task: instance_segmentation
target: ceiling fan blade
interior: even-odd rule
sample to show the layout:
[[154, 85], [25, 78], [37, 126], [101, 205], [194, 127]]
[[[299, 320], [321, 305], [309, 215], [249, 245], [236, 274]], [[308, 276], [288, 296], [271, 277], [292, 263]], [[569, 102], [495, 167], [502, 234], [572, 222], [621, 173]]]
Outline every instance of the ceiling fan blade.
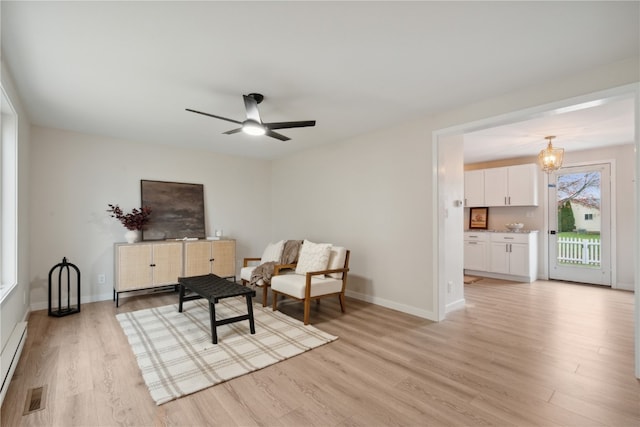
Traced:
[[238, 124], [242, 124], [242, 122], [227, 118], [203, 112], [191, 109], [186, 109], [186, 111], [187, 111], [207, 116], [227, 121]]
[[242, 131], [242, 128], [239, 128], [231, 130], [224, 132], [222, 133], [225, 134], [229, 135], [237, 133]]
[[315, 126], [316, 122], [314, 119], [310, 121], [301, 121], [283, 122], [263, 123], [264, 126], [269, 129], [284, 129], [289, 128], [308, 127]]
[[265, 135], [278, 139], [282, 141], [286, 141], [290, 140], [290, 138], [278, 133], [271, 131], [273, 130], [267, 129]]
[[247, 118], [258, 122], [258, 123], [262, 123], [259, 112], [258, 107], [258, 103], [255, 98], [251, 96], [243, 95], [247, 117]]

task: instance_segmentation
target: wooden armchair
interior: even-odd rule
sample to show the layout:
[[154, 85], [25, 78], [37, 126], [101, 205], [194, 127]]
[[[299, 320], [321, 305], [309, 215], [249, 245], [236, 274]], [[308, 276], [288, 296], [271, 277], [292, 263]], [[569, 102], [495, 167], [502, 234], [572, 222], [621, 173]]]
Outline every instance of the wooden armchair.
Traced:
[[[261, 258], [251, 257], [244, 258], [243, 267], [240, 274], [242, 282], [245, 286], [250, 283], [252, 274], [255, 269], [261, 263]], [[254, 285], [262, 287], [262, 304], [264, 308], [267, 305], [268, 291], [271, 285], [261, 280]], [[292, 271], [296, 268], [296, 264], [276, 264], [274, 267], [274, 275], [279, 274], [284, 274], [286, 270]]]
[[[240, 277], [243, 285], [247, 286], [250, 282], [253, 271], [261, 262], [261, 258], [257, 257], [248, 257], [243, 259], [243, 266], [240, 273]], [[266, 306], [266, 287], [263, 287], [263, 306]]]
[[[261, 265], [267, 263], [273, 264], [274, 274], [285, 274], [292, 271], [296, 268], [296, 264], [281, 264], [283, 259], [292, 260], [297, 259], [297, 254], [298, 250], [295, 245], [295, 241], [286, 241], [282, 240], [268, 245], [261, 258], [255, 257], [248, 257], [243, 259], [243, 266], [241, 270], [240, 275], [242, 282], [245, 286], [251, 282], [255, 270]], [[254, 285], [262, 287], [262, 304], [264, 308], [267, 304], [268, 291], [270, 284], [268, 280], [259, 279]], [[295, 252], [287, 252], [286, 248], [294, 248]], [[293, 246], [287, 246], [288, 242]]]
[[309, 272], [283, 275], [275, 273], [271, 280], [271, 289], [273, 293], [273, 311], [277, 310], [278, 295], [282, 295], [303, 302], [304, 306], [304, 325], [309, 324], [311, 299], [319, 302], [319, 298], [338, 296], [340, 304], [341, 312], [345, 313], [345, 292], [349, 267], [350, 251], [342, 247], [332, 247], [327, 269]]

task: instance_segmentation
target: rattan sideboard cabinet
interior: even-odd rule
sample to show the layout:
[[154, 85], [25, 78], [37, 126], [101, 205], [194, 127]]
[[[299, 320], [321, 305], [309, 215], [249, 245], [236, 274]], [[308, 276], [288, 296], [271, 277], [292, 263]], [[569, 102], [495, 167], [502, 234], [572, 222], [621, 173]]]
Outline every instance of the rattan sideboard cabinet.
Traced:
[[235, 240], [199, 240], [195, 241], [158, 241], [134, 243], [116, 243], [114, 260], [115, 270], [113, 299], [119, 306], [119, 295], [124, 292], [159, 288], [178, 285], [178, 277], [187, 277], [212, 273], [222, 277], [235, 278]]

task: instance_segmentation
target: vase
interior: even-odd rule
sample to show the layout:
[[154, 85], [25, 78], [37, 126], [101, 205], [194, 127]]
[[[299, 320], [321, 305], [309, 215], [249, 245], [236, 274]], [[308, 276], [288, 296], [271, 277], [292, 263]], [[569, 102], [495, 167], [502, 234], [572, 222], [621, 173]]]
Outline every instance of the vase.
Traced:
[[127, 231], [124, 236], [128, 244], [129, 243], [136, 243], [139, 239], [139, 230], [127, 230]]

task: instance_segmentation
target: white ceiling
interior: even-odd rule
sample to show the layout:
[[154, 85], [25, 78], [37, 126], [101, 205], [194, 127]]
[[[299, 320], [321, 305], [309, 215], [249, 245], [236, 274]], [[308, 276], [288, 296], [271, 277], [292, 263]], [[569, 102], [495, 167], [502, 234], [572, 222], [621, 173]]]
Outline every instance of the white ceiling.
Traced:
[[547, 144], [546, 136], [556, 136], [552, 141], [554, 147], [563, 148], [565, 152], [578, 151], [634, 143], [635, 131], [635, 100], [631, 95], [626, 97], [600, 100], [546, 112], [539, 117], [520, 122], [469, 133], [464, 135], [464, 151], [465, 163], [472, 163], [531, 156], [536, 156]]
[[[639, 55], [640, 2], [316, 2], [16, 2], [0, 1], [2, 59], [10, 70], [32, 124], [130, 140], [190, 147], [259, 158], [274, 158], [322, 144], [334, 143], [362, 134], [574, 74], [584, 70]], [[505, 152], [494, 145], [506, 141], [515, 155], [525, 155], [513, 147], [534, 145], [533, 153], [540, 150], [549, 131], [558, 134], [557, 146], [570, 147], [567, 134], [578, 135], [581, 150], [594, 143], [593, 134], [621, 141], [628, 137], [628, 104], [607, 103], [602, 117], [596, 108], [580, 111], [591, 115], [586, 123], [554, 115], [554, 122], [540, 121], [522, 128], [515, 125], [470, 135], [471, 147], [482, 147], [486, 152], [466, 161], [479, 161], [482, 155]], [[287, 142], [241, 134], [221, 135], [234, 124], [184, 111], [190, 108], [243, 121], [245, 113], [241, 95], [259, 91], [266, 96], [260, 108], [264, 121], [318, 120], [316, 127], [281, 131], [293, 139]], [[597, 123], [609, 128], [627, 128], [627, 136], [604, 133]]]

